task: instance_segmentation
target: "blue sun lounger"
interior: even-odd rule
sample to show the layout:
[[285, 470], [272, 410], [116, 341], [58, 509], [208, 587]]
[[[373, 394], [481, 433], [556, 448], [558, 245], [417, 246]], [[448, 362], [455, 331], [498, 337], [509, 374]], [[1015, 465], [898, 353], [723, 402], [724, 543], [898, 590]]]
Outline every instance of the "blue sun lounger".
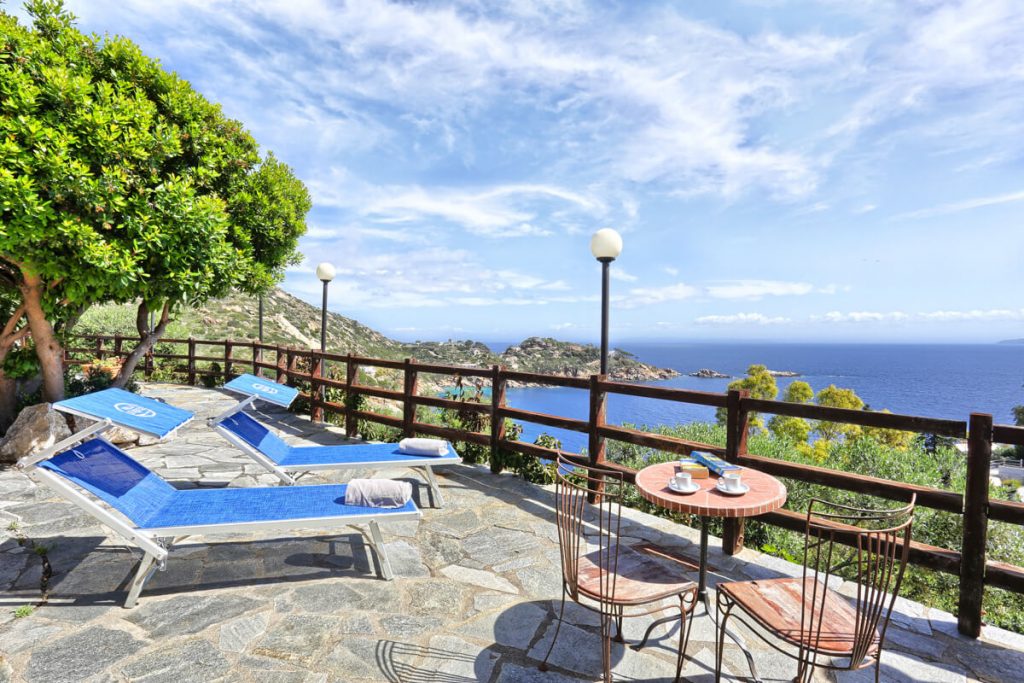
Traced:
[[191, 413], [157, 401], [115, 389], [107, 390], [53, 404], [56, 409], [98, 421], [94, 424], [36, 455], [23, 458], [18, 465], [35, 481], [45, 485], [77, 505], [144, 553], [129, 589], [124, 607], [133, 607], [146, 581], [156, 569], [163, 569], [172, 544], [191, 534], [207, 536], [259, 531], [331, 530], [363, 523], [369, 527], [369, 544], [377, 553], [382, 577], [389, 580], [394, 577], [377, 522], [419, 519], [421, 514], [412, 500], [399, 509], [345, 505], [345, 485], [204, 489], [178, 490], [100, 436], [105, 429], [117, 425], [164, 439], [193, 418]]
[[416, 455], [402, 452], [396, 444], [387, 443], [313, 446], [291, 446], [243, 410], [258, 399], [287, 409], [298, 395], [298, 389], [271, 382], [249, 374], [244, 374], [225, 384], [224, 388], [247, 397], [230, 409], [209, 421], [214, 430], [288, 485], [296, 484], [296, 480], [289, 472], [320, 471], [362, 467], [407, 467], [422, 471], [424, 478], [430, 489], [434, 504], [441, 508], [445, 504], [432, 467], [458, 464], [461, 460], [451, 444], [447, 444], [448, 455], [438, 456]]

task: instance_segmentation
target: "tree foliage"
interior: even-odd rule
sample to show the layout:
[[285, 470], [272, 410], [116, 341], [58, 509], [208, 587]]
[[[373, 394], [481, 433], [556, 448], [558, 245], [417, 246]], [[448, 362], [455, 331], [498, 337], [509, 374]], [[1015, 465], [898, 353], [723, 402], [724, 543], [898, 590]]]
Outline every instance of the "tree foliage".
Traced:
[[[0, 277], [6, 293], [16, 302], [0, 337], [0, 358], [31, 334], [42, 367], [46, 399], [58, 398], [61, 392], [60, 347], [52, 332], [94, 303], [140, 301], [138, 320], [141, 345], [154, 342], [177, 307], [199, 303], [236, 287], [255, 292], [270, 288], [293, 258], [309, 206], [308, 193], [287, 167], [270, 155], [262, 161], [256, 142], [243, 127], [124, 37], [82, 35], [60, 0], [32, 0], [25, 5], [34, 23], [27, 28], [6, 12], [0, 12], [0, 219]], [[149, 330], [148, 312], [160, 311], [160, 330]]]
[[[778, 394], [778, 388], [774, 378], [765, 365], [753, 364], [748, 367], [746, 377], [735, 380], [728, 385], [728, 390], [747, 390], [752, 398], [770, 400], [774, 400]], [[759, 429], [763, 427], [763, 421], [760, 415], [756, 413], [749, 413], [749, 423], [752, 428]], [[720, 424], [725, 424], [728, 412], [724, 409], [717, 409], [716, 414], [717, 419]]]

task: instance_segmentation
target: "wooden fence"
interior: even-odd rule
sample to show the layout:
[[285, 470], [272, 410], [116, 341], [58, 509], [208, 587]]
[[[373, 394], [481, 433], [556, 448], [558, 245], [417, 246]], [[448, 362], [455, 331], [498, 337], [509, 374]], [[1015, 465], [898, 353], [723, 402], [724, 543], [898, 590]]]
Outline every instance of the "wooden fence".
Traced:
[[[173, 370], [194, 385], [200, 377], [211, 376], [219, 382], [242, 372], [271, 373], [277, 382], [309, 385], [304, 393], [313, 420], [323, 420], [325, 412], [343, 416], [347, 433], [355, 434], [358, 420], [388, 425], [408, 436], [422, 434], [514, 452], [545, 459], [554, 459], [558, 451], [532, 444], [507, 439], [504, 418], [583, 433], [589, 437], [587, 455], [577, 458], [581, 465], [598, 464], [623, 473], [627, 480], [634, 481], [636, 470], [606, 461], [606, 439], [685, 455], [696, 449], [713, 452], [732, 462], [795, 480], [903, 501], [916, 493], [918, 505], [963, 516], [963, 538], [960, 552], [911, 541], [909, 557], [912, 564], [960, 576], [959, 632], [977, 638], [982, 627], [982, 598], [985, 585], [1024, 594], [1024, 568], [985, 559], [988, 520], [1024, 525], [1024, 503], [989, 499], [989, 474], [993, 443], [1024, 445], [1024, 427], [994, 425], [992, 415], [973, 413], [967, 421], [825, 407], [751, 398], [741, 391], [715, 393], [617, 382], [600, 375], [584, 378], [556, 376], [508, 370], [499, 366], [480, 368], [370, 358], [247, 341], [186, 339], [162, 339], [161, 345], [185, 346], [187, 353], [150, 353], [140, 369], [148, 378], [154, 371], [155, 359], [178, 361]], [[747, 452], [748, 415], [754, 412], [968, 439], [967, 476], [964, 494], [760, 456]], [[727, 442], [725, 448], [608, 424], [605, 409], [609, 393], [720, 408], [727, 411]], [[586, 421], [513, 408], [505, 404], [506, 386], [511, 381], [578, 389], [589, 392], [589, 415]], [[418, 394], [418, 378], [425, 373], [474, 379], [491, 384], [491, 401], [476, 403]], [[101, 359], [126, 356], [134, 338], [89, 335], [75, 338], [77, 346], [65, 349], [68, 364], [88, 362], [79, 356]], [[490, 433], [466, 431], [422, 422], [417, 420], [417, 407], [484, 412], [490, 419]], [[401, 406], [401, 418], [325, 400], [324, 388], [341, 389], [346, 397], [367, 396], [396, 403]], [[401, 391], [358, 383], [360, 368], [382, 368], [402, 373]], [[803, 533], [804, 513], [780, 509], [757, 518], [761, 521]], [[743, 548], [743, 520], [726, 520], [723, 543], [726, 553], [734, 554]], [[329, 378], [324, 371], [325, 364], [345, 365], [344, 380]], [[220, 350], [200, 353], [200, 347]], [[200, 367], [199, 362], [220, 365]]]

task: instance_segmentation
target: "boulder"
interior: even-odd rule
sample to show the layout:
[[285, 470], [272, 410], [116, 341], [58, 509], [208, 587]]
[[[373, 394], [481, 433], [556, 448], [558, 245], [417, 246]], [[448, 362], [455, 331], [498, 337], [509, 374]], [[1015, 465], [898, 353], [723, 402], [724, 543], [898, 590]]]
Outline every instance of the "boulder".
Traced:
[[23, 409], [0, 442], [0, 462], [12, 463], [23, 457], [40, 451], [70, 436], [71, 432], [63, 415], [53, 409], [50, 403], [41, 403]]
[[[130, 446], [136, 444], [139, 440], [139, 434], [133, 431], [117, 426], [114, 426], [103, 432], [102, 436], [111, 443], [120, 446]], [[74, 416], [73, 421], [76, 432], [86, 429], [94, 424], [96, 421], [79, 416]]]

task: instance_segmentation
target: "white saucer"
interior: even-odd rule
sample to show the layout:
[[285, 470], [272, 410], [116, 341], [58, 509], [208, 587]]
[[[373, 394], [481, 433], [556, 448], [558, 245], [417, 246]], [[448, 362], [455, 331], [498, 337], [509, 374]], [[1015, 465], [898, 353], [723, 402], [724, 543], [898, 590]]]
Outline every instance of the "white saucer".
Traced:
[[720, 492], [726, 495], [738, 496], [747, 493], [750, 489], [748, 485], [741, 483], [740, 487], [736, 489], [728, 489], [722, 485], [721, 479], [716, 484], [716, 489]]
[[678, 487], [671, 478], [668, 483], [668, 488], [673, 491], [677, 493], [684, 494], [691, 494], [697, 492], [701, 488], [698, 484], [691, 482], [690, 488], [684, 488]]

